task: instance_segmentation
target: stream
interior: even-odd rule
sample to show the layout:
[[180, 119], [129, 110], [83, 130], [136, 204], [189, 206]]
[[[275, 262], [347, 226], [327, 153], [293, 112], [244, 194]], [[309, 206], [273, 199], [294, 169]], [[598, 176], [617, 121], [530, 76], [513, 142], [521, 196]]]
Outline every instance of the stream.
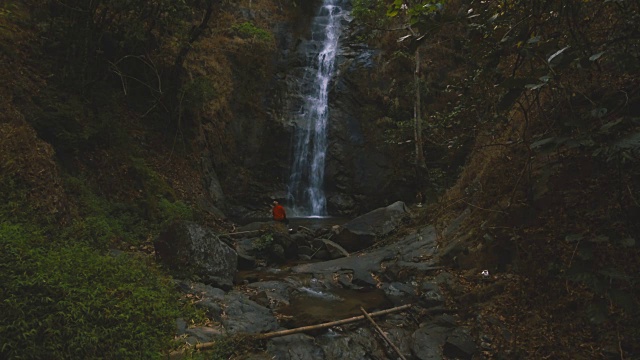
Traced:
[[[189, 298], [196, 299], [195, 305], [205, 310], [212, 321], [210, 325], [190, 327], [183, 321], [176, 334], [187, 344], [211, 343], [222, 336], [237, 334], [279, 334], [286, 330], [287, 335], [270, 336], [259, 353], [248, 355], [242, 359], [322, 360], [367, 359], [380, 360], [395, 359], [394, 353], [375, 327], [365, 321], [355, 321], [341, 326], [308, 328], [314, 325], [361, 316], [363, 309], [369, 313], [410, 305], [411, 307], [376, 318], [375, 322], [404, 355], [405, 359], [436, 359], [451, 358], [470, 359], [477, 350], [473, 338], [456, 325], [456, 320], [446, 308], [441, 286], [448, 287], [452, 277], [439, 266], [435, 227], [428, 225], [410, 228], [405, 226], [412, 216], [410, 210], [400, 201], [349, 221], [327, 218], [297, 218], [296, 230], [292, 234], [281, 224], [271, 221], [251, 223], [237, 229], [238, 236], [221, 241], [216, 234], [194, 223], [186, 223], [167, 236], [174, 243], [183, 234], [188, 234], [191, 257], [180, 268], [191, 267], [200, 280], [181, 280], [176, 283]], [[238, 263], [224, 263], [235, 254]], [[168, 254], [187, 253], [169, 249]], [[342, 246], [357, 246], [347, 252]], [[157, 244], [156, 249], [162, 251], [164, 244]], [[207, 262], [201, 266], [193, 267], [199, 261]], [[229, 239], [234, 243], [230, 254]], [[197, 255], [201, 250], [205, 256]]]

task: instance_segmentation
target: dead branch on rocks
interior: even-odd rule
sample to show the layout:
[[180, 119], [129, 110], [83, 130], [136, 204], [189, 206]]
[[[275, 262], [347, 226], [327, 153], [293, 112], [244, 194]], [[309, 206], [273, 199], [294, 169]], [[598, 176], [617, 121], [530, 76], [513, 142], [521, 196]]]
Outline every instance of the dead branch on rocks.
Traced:
[[384, 339], [394, 350], [399, 356], [402, 360], [406, 360], [406, 359], [395, 345], [386, 335], [383, 331], [377, 324], [366, 310], [362, 307], [360, 307], [361, 310], [364, 315], [371, 323], [377, 331]]
[[[320, 324], [285, 330], [268, 333], [260, 334], [255, 337], [258, 339], [267, 339], [299, 333], [313, 330], [322, 329], [354, 322], [365, 319], [364, 315], [354, 317]], [[413, 305], [408, 304], [368, 314], [371, 316], [378, 316], [401, 311], [408, 309]]]
[[220, 234], [220, 236], [231, 236], [247, 234], [259, 232], [263, 232], [263, 230], [247, 230], [249, 231], [234, 232], [230, 233]]
[[[305, 332], [315, 330], [322, 329], [354, 322], [365, 319], [366, 315], [361, 315], [353, 317], [335, 321], [320, 324], [301, 327], [293, 329], [290, 329], [254, 335], [256, 340], [262, 340]], [[402, 311], [411, 308], [412, 304], [404, 305], [388, 309], [370, 313], [367, 315], [370, 317], [379, 316]], [[193, 347], [193, 350], [204, 350], [213, 348], [216, 344], [215, 340], [214, 342], [210, 342], [197, 344]], [[170, 354], [169, 359], [179, 359], [184, 355], [185, 351], [175, 351]]]

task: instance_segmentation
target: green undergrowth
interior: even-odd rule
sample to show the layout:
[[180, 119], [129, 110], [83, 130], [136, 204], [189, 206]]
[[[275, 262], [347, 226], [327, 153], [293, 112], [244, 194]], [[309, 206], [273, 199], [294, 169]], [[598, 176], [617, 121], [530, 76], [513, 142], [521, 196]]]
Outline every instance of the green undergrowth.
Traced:
[[70, 226], [66, 227], [63, 232], [64, 236], [88, 243], [97, 248], [104, 249], [122, 244], [127, 246], [143, 244], [150, 239], [154, 239], [165, 226], [175, 220], [193, 220], [195, 215], [193, 209], [182, 201], [168, 199], [173, 197], [167, 185], [148, 167], [138, 164], [131, 167], [138, 173], [145, 190], [141, 199], [121, 200], [107, 198], [95, 192], [86, 179], [69, 176], [66, 180], [66, 187], [78, 204], [78, 211], [81, 215], [71, 222]]
[[110, 249], [129, 250], [132, 246], [147, 245], [167, 223], [179, 219], [193, 219], [194, 214], [191, 208], [171, 195], [165, 182], [142, 161], [130, 165], [144, 190], [141, 199], [105, 196], [91, 179], [81, 174], [74, 176], [67, 174], [62, 177], [68, 204], [66, 222], [39, 211], [37, 200], [30, 196], [30, 190], [7, 173], [0, 174], [0, 191], [0, 283], [0, 359], [158, 359], [174, 345], [175, 320], [179, 317], [198, 323], [206, 321], [204, 314], [182, 298], [169, 277], [146, 255], [124, 252], [106, 251]]
[[59, 245], [51, 242], [36, 229], [4, 222], [0, 224], [0, 281], [3, 285], [0, 292], [0, 358], [23, 359], [95, 359], [99, 358], [144, 359], [160, 358], [160, 354], [170, 346], [176, 318], [190, 312], [192, 316], [196, 313], [180, 303], [172, 281], [158, 270], [156, 266], [144, 257], [130, 254], [104, 255], [83, 244]]

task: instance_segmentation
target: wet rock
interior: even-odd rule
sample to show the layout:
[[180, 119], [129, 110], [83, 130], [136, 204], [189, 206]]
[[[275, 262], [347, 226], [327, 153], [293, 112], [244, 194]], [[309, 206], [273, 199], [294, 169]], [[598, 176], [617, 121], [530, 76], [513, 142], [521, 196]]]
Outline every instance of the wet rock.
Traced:
[[304, 245], [298, 247], [298, 256], [305, 255], [310, 257], [310, 256], [314, 254], [315, 251], [310, 247], [308, 246], [304, 246]]
[[257, 262], [256, 258], [253, 257], [242, 251], [238, 249], [237, 251], [238, 257], [238, 270], [249, 270], [253, 269], [257, 266]]
[[462, 287], [457, 281], [455, 277], [449, 272], [443, 271], [437, 275], [434, 279], [439, 286], [444, 289], [452, 292], [457, 295], [461, 295], [465, 293], [465, 291]]
[[444, 344], [448, 335], [451, 331], [450, 329], [441, 327], [437, 325], [426, 323], [428, 324], [424, 324], [411, 335], [411, 351], [417, 359], [424, 360], [442, 360], [443, 357], [440, 349]]
[[225, 200], [225, 196], [215, 170], [215, 166], [213, 163], [213, 157], [208, 152], [202, 156], [201, 161], [203, 172], [203, 179], [205, 183], [208, 196], [212, 201], [214, 206], [219, 206], [224, 205]]
[[441, 315], [434, 317], [432, 321], [433, 324], [447, 328], [454, 328], [457, 326], [457, 322], [454, 317], [449, 314], [441, 314]]
[[274, 263], [282, 263], [286, 260], [286, 256], [284, 247], [280, 244], [275, 244], [270, 247], [268, 255], [269, 260]]
[[317, 251], [316, 251], [314, 255], [313, 254], [313, 259], [320, 260], [329, 260], [331, 259], [331, 255], [329, 251], [325, 249], [321, 249]]
[[267, 343], [267, 352], [272, 356], [271, 359], [286, 360], [313, 360], [324, 359], [324, 357], [322, 349], [316, 345], [313, 337], [302, 334], [295, 334], [273, 339]]
[[237, 267], [237, 256], [236, 251], [220, 240], [212, 230], [191, 222], [179, 222], [172, 225], [157, 238], [154, 242], [157, 257], [160, 262], [175, 272], [184, 273], [188, 276], [197, 276], [205, 283], [225, 288], [231, 288]]
[[323, 243], [326, 249], [329, 253], [331, 259], [335, 259], [349, 256], [349, 253], [343, 248], [338, 244], [334, 242], [329, 240], [323, 239]]
[[197, 307], [205, 310], [208, 316], [215, 320], [219, 320], [222, 312], [222, 307], [217, 302], [210, 300], [206, 299], [196, 302], [194, 305]]
[[444, 299], [442, 295], [439, 291], [433, 290], [424, 293], [421, 297], [421, 305], [428, 308], [431, 307], [436, 307], [444, 305]]
[[443, 347], [443, 355], [450, 358], [454, 358], [461, 359], [470, 360], [477, 351], [477, 347], [471, 336], [466, 333], [461, 329], [455, 329], [453, 333], [448, 336], [446, 341]]
[[273, 331], [277, 330], [279, 326], [275, 317], [269, 309], [249, 299], [244, 294], [233, 291], [225, 296], [224, 301], [224, 308], [225, 316], [222, 317], [221, 321], [228, 333], [257, 333]]
[[314, 237], [305, 232], [298, 232], [290, 236], [292, 241], [296, 243], [299, 247], [302, 246], [308, 245], [308, 244], [313, 238]]
[[327, 207], [329, 212], [336, 215], [340, 216], [349, 215], [355, 209], [356, 205], [356, 201], [351, 196], [344, 194], [333, 194], [327, 198]]
[[394, 282], [392, 283], [386, 283], [382, 285], [382, 288], [389, 299], [393, 302], [394, 306], [397, 306], [405, 304], [412, 303], [415, 299], [416, 295], [416, 291], [412, 286], [398, 282]]
[[353, 278], [352, 272], [348, 271], [341, 271], [336, 273], [336, 279], [338, 284], [345, 288], [359, 289], [362, 287], [353, 284], [352, 282]]
[[315, 238], [310, 241], [311, 248], [317, 249], [324, 248], [324, 246], [325, 244], [323, 239], [319, 238]]
[[[385, 329], [387, 336], [406, 358], [410, 358], [411, 352], [411, 339], [412, 331], [405, 329], [396, 327], [392, 327], [387, 330]], [[389, 358], [393, 359], [397, 358], [396, 353], [390, 349], [386, 351], [389, 353]]]
[[439, 255], [441, 259], [441, 262], [446, 263], [444, 264], [458, 265], [458, 257], [469, 253], [469, 248], [471, 236], [469, 235], [465, 235], [450, 242], [444, 248], [439, 251]]
[[426, 308], [442, 306], [444, 305], [445, 300], [437, 284], [431, 283], [425, 283], [422, 287], [422, 293], [420, 297], [420, 304]]
[[351, 283], [361, 286], [374, 286], [379, 283], [372, 275], [378, 274], [382, 272], [381, 267], [383, 263], [387, 266], [392, 266], [393, 262], [400, 258], [402, 262], [406, 259], [412, 259], [424, 257], [433, 252], [435, 247], [435, 229], [432, 227], [427, 227], [422, 233], [421, 238], [417, 238], [413, 236], [409, 236], [396, 243], [391, 244], [369, 252], [359, 254], [356, 256], [351, 256], [318, 263], [298, 265], [290, 269], [295, 273], [310, 273], [317, 277], [346, 272], [350, 273], [352, 277]]
[[383, 236], [385, 236], [398, 229], [401, 224], [403, 219], [408, 216], [409, 211], [403, 202], [399, 201], [386, 207], [377, 209], [350, 221], [342, 226], [338, 234], [332, 238], [333, 240], [350, 252], [355, 252], [366, 248], [374, 244], [376, 240]]
[[[362, 359], [386, 359], [378, 357], [383, 354], [379, 344], [371, 330], [367, 328], [358, 328], [357, 330], [342, 334], [340, 336], [328, 337], [322, 336], [317, 339], [324, 351], [326, 360]], [[373, 354], [379, 354], [375, 358]]]
[[184, 293], [195, 295], [199, 298], [206, 299], [215, 300], [219, 301], [223, 300], [226, 293], [223, 289], [217, 288], [207, 284], [185, 280], [179, 280], [178, 285]]
[[188, 335], [187, 342], [191, 344], [209, 342], [224, 335], [224, 329], [217, 327], [208, 327], [205, 326], [201, 327], [196, 327], [188, 329], [184, 332]]
[[176, 319], [176, 334], [178, 335], [184, 335], [187, 328], [187, 323], [183, 318], [180, 318]]
[[266, 281], [262, 282], [258, 282], [248, 285], [249, 288], [257, 289], [259, 295], [266, 299], [266, 303], [261, 305], [274, 309], [285, 305], [289, 305], [291, 292], [294, 291], [295, 287], [288, 283], [280, 281]]

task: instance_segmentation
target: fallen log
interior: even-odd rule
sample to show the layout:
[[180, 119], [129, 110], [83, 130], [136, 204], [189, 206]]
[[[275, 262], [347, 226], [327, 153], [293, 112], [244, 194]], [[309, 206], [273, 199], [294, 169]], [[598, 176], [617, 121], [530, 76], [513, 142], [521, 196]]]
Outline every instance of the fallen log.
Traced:
[[[313, 330], [322, 329], [354, 322], [365, 319], [364, 315], [354, 317], [320, 324], [301, 327], [293, 329], [290, 329], [267, 333], [259, 334], [256, 337], [256, 339], [267, 339], [299, 333]], [[410, 304], [404, 305], [368, 314], [371, 316], [379, 316], [387, 314], [401, 311], [409, 309], [412, 305]]]
[[264, 230], [259, 229], [257, 230], [250, 230], [238, 232], [234, 232], [230, 233], [220, 234], [220, 236], [230, 236], [246, 234], [258, 232], [262, 232]]
[[[365, 315], [361, 315], [353, 317], [335, 321], [325, 323], [278, 331], [268, 333], [258, 334], [254, 336], [254, 339], [262, 340], [294, 334], [304, 332], [336, 326], [354, 322], [365, 319]], [[413, 305], [409, 304], [400, 306], [367, 314], [372, 317], [384, 315], [409, 309]], [[202, 343], [196, 344], [193, 348], [193, 350], [206, 350], [215, 347], [216, 343], [215, 341], [213, 342]], [[183, 351], [175, 351], [170, 354], [170, 359], [180, 359], [184, 353]]]
[[371, 323], [377, 331], [399, 356], [402, 360], [407, 360], [404, 356], [391, 340], [389, 339], [383, 331], [377, 324], [366, 310], [362, 307], [360, 307], [361, 311], [364, 315]]

